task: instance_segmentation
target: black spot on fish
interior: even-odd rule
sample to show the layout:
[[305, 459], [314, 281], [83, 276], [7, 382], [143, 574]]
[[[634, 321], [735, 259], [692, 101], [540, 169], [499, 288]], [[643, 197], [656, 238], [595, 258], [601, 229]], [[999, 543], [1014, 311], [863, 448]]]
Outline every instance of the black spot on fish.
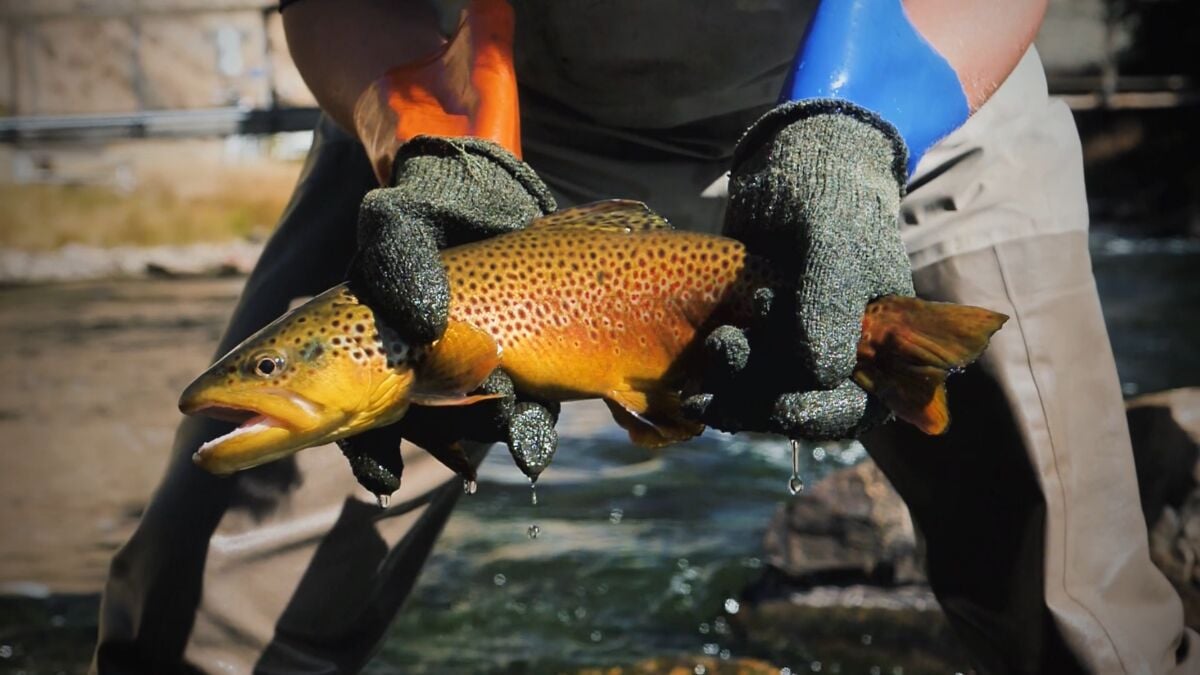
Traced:
[[303, 347], [300, 351], [300, 355], [303, 360], [312, 362], [324, 354], [324, 347], [319, 340], [312, 340]]

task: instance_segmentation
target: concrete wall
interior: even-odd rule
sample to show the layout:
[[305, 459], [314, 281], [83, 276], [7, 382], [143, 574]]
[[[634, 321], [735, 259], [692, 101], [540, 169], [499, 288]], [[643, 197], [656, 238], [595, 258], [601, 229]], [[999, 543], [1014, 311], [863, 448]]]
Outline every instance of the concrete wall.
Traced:
[[313, 106], [313, 101], [291, 63], [284, 41], [280, 17], [268, 4], [251, 0], [202, 2], [198, 0], [52, 0], [40, 2], [0, 1], [0, 71], [0, 114], [27, 115], [134, 112], [139, 110], [186, 109], [231, 106], [270, 108], [273, 96], [283, 105]]

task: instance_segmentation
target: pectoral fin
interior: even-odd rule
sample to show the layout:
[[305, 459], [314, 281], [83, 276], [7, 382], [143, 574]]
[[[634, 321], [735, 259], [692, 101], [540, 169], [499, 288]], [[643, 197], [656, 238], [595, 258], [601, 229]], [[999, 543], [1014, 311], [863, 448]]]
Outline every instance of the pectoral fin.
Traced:
[[488, 333], [468, 323], [451, 320], [444, 334], [415, 365], [414, 387], [411, 397], [412, 402], [422, 405], [463, 405], [498, 397], [492, 394], [468, 396], [468, 392], [476, 390], [500, 362], [501, 348]]
[[684, 418], [681, 408], [681, 400], [678, 392], [664, 391], [612, 390], [606, 395], [605, 400], [617, 423], [629, 432], [631, 440], [636, 444], [647, 447], [660, 447], [692, 438], [703, 431], [703, 424]]

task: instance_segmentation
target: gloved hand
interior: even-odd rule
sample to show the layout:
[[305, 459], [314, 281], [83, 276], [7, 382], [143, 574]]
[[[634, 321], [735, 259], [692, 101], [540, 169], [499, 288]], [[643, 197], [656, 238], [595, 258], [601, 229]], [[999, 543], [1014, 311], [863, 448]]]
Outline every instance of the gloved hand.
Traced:
[[392, 186], [368, 192], [361, 205], [358, 222], [358, 253], [350, 269], [350, 281], [374, 309], [379, 310], [401, 337], [414, 344], [426, 344], [438, 338], [445, 329], [449, 306], [449, 285], [437, 251], [519, 229], [531, 220], [555, 210], [553, 195], [529, 166], [499, 145], [481, 139], [420, 136], [405, 143], [395, 158]]
[[[425, 345], [441, 337], [448, 320], [450, 288], [437, 251], [515, 230], [556, 208], [552, 195], [533, 170], [520, 159], [518, 100], [511, 50], [515, 22], [507, 0], [470, 0], [456, 33], [436, 55], [391, 69], [359, 96], [354, 112], [355, 130], [385, 187], [368, 193], [361, 206], [358, 223], [358, 251], [349, 273], [352, 286], [407, 342]], [[481, 387], [481, 393], [498, 393], [503, 397], [462, 408], [434, 409], [414, 406], [400, 423], [340, 442], [361, 484], [381, 496], [398, 489], [402, 467], [398, 448], [401, 437], [419, 444], [464, 478], [474, 478], [474, 469], [458, 440], [507, 441], [520, 468], [536, 478], [554, 452], [557, 409], [518, 398], [508, 377], [497, 371]]]
[[401, 422], [339, 441], [339, 445], [350, 464], [356, 478], [363, 487], [380, 497], [381, 504], [386, 505], [386, 496], [400, 488], [403, 465], [398, 449], [402, 440], [409, 440], [432, 454], [446, 466], [460, 475], [468, 484], [475, 480], [475, 466], [459, 442], [465, 440], [487, 443], [506, 442], [516, 464], [531, 480], [535, 480], [551, 461], [557, 446], [556, 424], [559, 411], [558, 403], [521, 400], [515, 392], [510, 378], [498, 369], [479, 388], [478, 393], [498, 393], [503, 397], [460, 408], [412, 407]]
[[724, 233], [745, 242], [750, 252], [767, 257], [788, 283], [794, 283], [794, 292], [776, 289], [756, 295], [758, 319], [748, 332], [725, 326], [713, 332], [705, 342], [708, 364], [701, 392], [685, 400], [685, 410], [706, 424], [729, 431], [750, 430], [777, 432], [796, 438], [834, 438], [852, 436], [887, 416], [882, 406], [848, 378], [854, 370], [863, 314], [868, 301], [889, 294], [913, 296], [910, 264], [899, 235], [897, 217], [906, 177], [906, 148], [897, 131], [878, 116], [848, 101], [812, 99], [782, 104], [757, 121], [743, 137], [734, 153]]
[[[349, 274], [353, 288], [408, 342], [425, 345], [439, 338], [447, 323], [450, 294], [448, 280], [438, 250], [519, 229], [532, 219], [555, 210], [554, 197], [529, 166], [498, 145], [481, 139], [420, 136], [402, 146], [394, 161], [394, 186], [371, 191], [364, 200], [359, 214], [359, 250]], [[417, 443], [468, 480], [475, 472], [457, 442], [462, 439], [489, 442], [506, 441], [521, 467], [535, 477], [549, 460], [557, 440], [553, 427], [558, 412], [534, 401], [518, 401], [510, 380], [498, 371], [481, 387], [480, 393], [500, 393], [504, 397], [461, 408], [424, 408], [414, 405], [399, 424], [342, 441], [341, 446], [361, 483], [377, 494], [387, 494], [399, 487], [401, 466], [398, 451], [400, 437]], [[539, 461], [526, 461], [531, 457], [546, 457]]]

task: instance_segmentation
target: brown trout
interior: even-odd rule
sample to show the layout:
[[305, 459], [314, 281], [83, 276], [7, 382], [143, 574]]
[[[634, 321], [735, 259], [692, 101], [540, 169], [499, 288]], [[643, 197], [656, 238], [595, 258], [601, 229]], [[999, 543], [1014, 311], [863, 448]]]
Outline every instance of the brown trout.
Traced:
[[[635, 443], [656, 447], [693, 437], [704, 428], [680, 413], [680, 392], [696, 369], [694, 348], [716, 324], [747, 324], [755, 288], [779, 285], [769, 264], [733, 239], [674, 230], [641, 202], [613, 200], [563, 210], [532, 221], [526, 229], [443, 251], [442, 259], [452, 290], [446, 335], [432, 345], [407, 345], [344, 284], [319, 295], [259, 331], [214, 364], [185, 390], [179, 404], [183, 413], [208, 415], [241, 423], [235, 430], [201, 446], [193, 460], [211, 472], [228, 473], [398, 421], [411, 405], [466, 405], [489, 397], [471, 394], [496, 367], [503, 368], [519, 389], [543, 400], [603, 399]], [[949, 423], [944, 384], [946, 374], [975, 360], [1008, 317], [985, 309], [888, 295], [866, 306], [854, 380], [878, 397], [899, 417], [932, 434], [942, 433]]]

